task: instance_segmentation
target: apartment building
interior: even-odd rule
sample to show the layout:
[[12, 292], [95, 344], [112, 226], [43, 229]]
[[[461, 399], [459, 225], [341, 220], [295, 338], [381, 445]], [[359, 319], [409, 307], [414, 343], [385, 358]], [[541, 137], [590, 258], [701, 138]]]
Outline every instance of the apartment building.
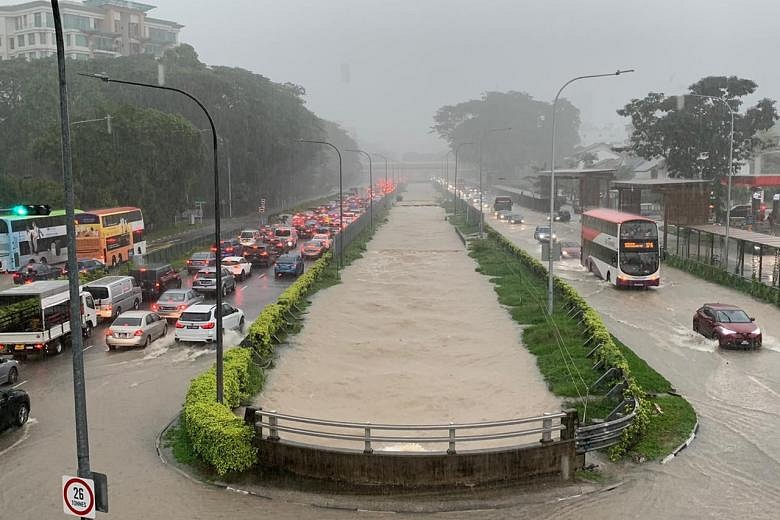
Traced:
[[[98, 57], [112, 57], [145, 54], [160, 56], [165, 50], [178, 45], [181, 25], [176, 22], [149, 17], [147, 13], [156, 6], [127, 0], [85, 0], [81, 2], [60, 1], [66, 55], [70, 58], [86, 60]], [[51, 56], [56, 53], [56, 47], [51, 2], [44, 0], [37, 0], [9, 6], [0, 6], [0, 60], [21, 57], [30, 59]]]

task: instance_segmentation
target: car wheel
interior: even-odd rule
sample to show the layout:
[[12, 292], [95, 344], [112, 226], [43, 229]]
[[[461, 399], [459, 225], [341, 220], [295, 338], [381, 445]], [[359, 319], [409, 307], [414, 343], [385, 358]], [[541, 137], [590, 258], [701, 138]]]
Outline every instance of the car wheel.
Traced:
[[698, 325], [696, 321], [694, 321], [692, 326], [693, 330], [695, 333], [699, 333]]
[[114, 345], [108, 344], [107, 345], [107, 346], [109, 350], [110, 351], [114, 351], [116, 347]]
[[168, 327], [167, 322], [164, 326], [162, 336], [160, 337], [164, 337], [167, 336], [168, 332]]
[[92, 328], [91, 323], [87, 322], [84, 328], [83, 329], [83, 338], [87, 338], [91, 337], [92, 333]]
[[29, 417], [29, 408], [27, 404], [22, 403], [17, 410], [15, 417], [15, 424], [19, 427], [23, 426], [27, 421]]
[[49, 348], [48, 346], [47, 352], [52, 355], [57, 355], [61, 354], [62, 350], [62, 345], [61, 341], [55, 341]]
[[147, 336], [146, 340], [143, 345], [142, 348], [147, 349], [145, 348], [149, 347], [152, 341], [151, 334]]
[[18, 371], [16, 367], [14, 367], [9, 371], [7, 383], [10, 384], [14, 384], [18, 379]]
[[138, 310], [140, 307], [140, 303], [138, 299], [134, 300], [133, 307], [134, 310]]
[[182, 282], [180, 278], [177, 283], [177, 288], [181, 288], [182, 286]]
[[243, 316], [240, 320], [238, 327], [238, 331], [242, 333], [243, 333], [245, 325], [245, 320]]
[[121, 307], [117, 307], [116, 310], [115, 314], [112, 316], [112, 320], [114, 319], [122, 313], [122, 311]]
[[227, 287], [228, 286], [224, 285], [223, 284], [221, 292], [223, 297], [227, 296], [228, 292]]

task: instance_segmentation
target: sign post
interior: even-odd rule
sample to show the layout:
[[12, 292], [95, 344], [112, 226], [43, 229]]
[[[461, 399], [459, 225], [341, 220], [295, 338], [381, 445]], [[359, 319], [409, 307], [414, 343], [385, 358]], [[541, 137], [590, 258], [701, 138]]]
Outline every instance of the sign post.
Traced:
[[265, 197], [260, 199], [260, 204], [258, 208], [258, 211], [260, 215], [260, 223], [263, 227], [266, 223], [266, 219], [265, 215], [266, 209], [266, 201]]
[[96, 502], [94, 488], [94, 480], [64, 475], [62, 478], [63, 509], [66, 514], [83, 518], [89, 518], [94, 519], [96, 510], [95, 506]]

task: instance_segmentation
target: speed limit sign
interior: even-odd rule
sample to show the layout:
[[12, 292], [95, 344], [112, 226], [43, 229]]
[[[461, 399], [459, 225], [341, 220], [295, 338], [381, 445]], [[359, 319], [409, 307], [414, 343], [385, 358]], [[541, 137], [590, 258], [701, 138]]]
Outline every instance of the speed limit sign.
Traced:
[[95, 518], [95, 503], [94, 482], [92, 479], [88, 479], [72, 476], [62, 476], [63, 510], [67, 514], [84, 518]]

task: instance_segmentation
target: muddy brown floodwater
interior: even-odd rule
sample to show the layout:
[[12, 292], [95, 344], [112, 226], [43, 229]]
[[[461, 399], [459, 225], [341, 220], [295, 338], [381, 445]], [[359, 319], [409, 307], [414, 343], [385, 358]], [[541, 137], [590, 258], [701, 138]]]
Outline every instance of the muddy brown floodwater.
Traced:
[[[435, 192], [428, 184], [411, 184], [404, 194], [404, 201], [391, 210], [388, 222], [379, 228], [363, 257], [344, 270], [341, 283], [315, 295], [303, 329], [280, 354], [278, 362], [256, 403], [265, 409], [293, 415], [357, 422], [419, 424], [481, 421], [534, 416], [561, 409], [559, 400], [549, 392], [536, 366], [535, 358], [521, 345], [521, 331], [501, 305], [487, 277], [475, 272], [476, 263], [469, 257], [450, 224], [444, 220], [444, 210], [434, 204]], [[443, 449], [436, 446], [403, 443], [375, 448], [391, 450]], [[341, 447], [338, 441], [322, 440], [318, 442]], [[520, 442], [536, 442], [536, 436]], [[486, 446], [471, 444], [466, 449]]]

